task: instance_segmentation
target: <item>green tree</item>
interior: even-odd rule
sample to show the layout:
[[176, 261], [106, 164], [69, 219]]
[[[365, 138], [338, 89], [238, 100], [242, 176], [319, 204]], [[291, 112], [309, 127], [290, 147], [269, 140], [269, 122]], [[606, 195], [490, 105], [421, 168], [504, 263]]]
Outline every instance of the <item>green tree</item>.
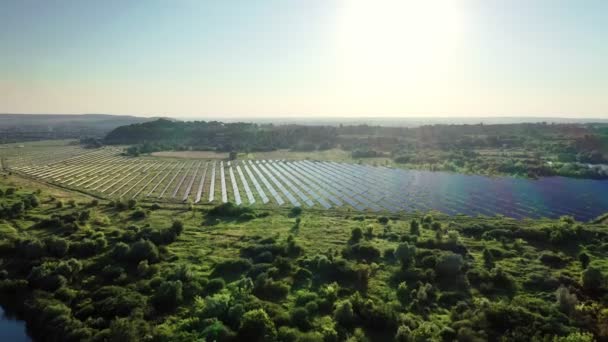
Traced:
[[354, 244], [358, 243], [361, 239], [363, 237], [363, 233], [361, 228], [357, 227], [353, 229], [352, 229], [351, 233], [350, 242]]
[[489, 270], [493, 269], [495, 265], [494, 259], [492, 253], [486, 248], [484, 248], [483, 253], [484, 267]]
[[354, 322], [354, 313], [352, 303], [348, 300], [343, 300], [337, 304], [333, 314], [334, 320], [344, 327], [350, 327]]
[[277, 337], [277, 331], [274, 324], [266, 312], [262, 309], [257, 309], [246, 312], [243, 316], [238, 334], [238, 339], [243, 340], [260, 342], [267, 341], [275, 341]]
[[401, 282], [398, 286], [396, 292], [397, 298], [402, 305], [404, 306], [409, 304], [410, 295], [409, 291], [405, 282]]
[[165, 281], [160, 285], [152, 299], [153, 303], [158, 310], [165, 312], [173, 310], [183, 301], [183, 286], [181, 280], [175, 281]]
[[407, 268], [411, 265], [414, 260], [416, 251], [416, 247], [413, 245], [410, 246], [407, 242], [402, 242], [404, 243], [400, 243], [395, 252], [395, 256], [401, 264], [403, 269]]
[[595, 267], [589, 266], [586, 270], [582, 272], [582, 284], [585, 289], [591, 291], [596, 291], [602, 288], [604, 281], [604, 277], [601, 271]]
[[586, 269], [588, 266], [590, 262], [590, 258], [588, 254], [584, 252], [581, 252], [578, 256], [579, 262], [580, 262], [583, 269]]
[[413, 219], [412, 219], [410, 223], [410, 234], [418, 236], [420, 235], [420, 224], [417, 220]]

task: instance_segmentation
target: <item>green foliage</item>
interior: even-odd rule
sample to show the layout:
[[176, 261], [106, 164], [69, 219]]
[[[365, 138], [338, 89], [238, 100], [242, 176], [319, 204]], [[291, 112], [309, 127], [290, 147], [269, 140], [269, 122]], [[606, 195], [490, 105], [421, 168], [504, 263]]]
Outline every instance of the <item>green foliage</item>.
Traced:
[[302, 213], [302, 208], [298, 206], [291, 208], [289, 216], [292, 217], [296, 217], [301, 215]]
[[399, 244], [395, 252], [395, 256], [401, 264], [404, 269], [409, 267], [413, 262], [415, 257], [416, 251], [416, 247], [412, 245], [412, 246], [407, 243], [408, 242], [404, 242]]
[[147, 260], [149, 263], [153, 263], [159, 261], [159, 253], [158, 249], [155, 244], [148, 240], [139, 240], [130, 246], [128, 254], [128, 259], [134, 263], [138, 263], [143, 260]]
[[585, 269], [582, 273], [582, 284], [585, 289], [589, 291], [595, 291], [599, 290], [603, 287], [604, 283], [604, 277], [601, 271], [597, 268], [590, 266]]
[[578, 256], [579, 261], [581, 264], [582, 268], [586, 269], [588, 267], [591, 260], [588, 254], [584, 252], [581, 252]]
[[223, 279], [219, 278], [214, 278], [209, 281], [206, 286], [204, 290], [206, 294], [214, 294], [220, 291], [221, 290], [225, 287], [225, 283]]
[[344, 327], [351, 327], [354, 323], [355, 317], [352, 304], [349, 300], [345, 300], [336, 304], [335, 309], [333, 313], [333, 317], [336, 322]]
[[357, 228], [353, 228], [351, 232], [351, 236], [349, 242], [353, 244], [359, 243], [363, 236], [363, 233], [361, 228], [359, 227], [355, 227]]
[[238, 333], [238, 337], [243, 340], [264, 342], [267, 341], [275, 341], [277, 337], [277, 332], [274, 324], [270, 319], [267, 313], [262, 309], [256, 309], [246, 312], [243, 316], [241, 325]]
[[368, 242], [362, 242], [347, 246], [343, 251], [344, 258], [350, 258], [360, 260], [365, 260], [370, 262], [375, 260], [379, 258], [381, 254], [380, 250]]
[[410, 223], [410, 234], [415, 236], [419, 236], [420, 234], [420, 225], [418, 221], [414, 219], [412, 219]]
[[495, 267], [494, 258], [491, 252], [486, 248], [484, 248], [483, 253], [484, 267], [489, 270], [491, 270]]
[[165, 281], [162, 283], [160, 285], [152, 298], [152, 302], [157, 309], [164, 312], [171, 311], [177, 308], [179, 304], [183, 301], [183, 286], [181, 280], [175, 281]]
[[71, 243], [67, 240], [59, 237], [53, 236], [45, 240], [45, 244], [47, 248], [48, 253], [53, 256], [59, 258], [66, 256], [69, 250], [70, 244]]

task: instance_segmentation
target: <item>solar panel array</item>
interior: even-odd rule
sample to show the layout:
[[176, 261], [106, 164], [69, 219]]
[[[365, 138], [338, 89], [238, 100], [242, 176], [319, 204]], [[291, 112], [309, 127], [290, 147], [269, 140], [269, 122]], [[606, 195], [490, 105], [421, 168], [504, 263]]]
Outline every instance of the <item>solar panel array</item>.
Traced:
[[135, 198], [146, 197], [152, 200], [201, 202], [203, 198], [212, 203], [231, 201], [238, 205], [279, 205], [302, 206], [321, 209], [349, 208], [359, 211], [398, 213], [403, 212], [437, 210], [448, 214], [491, 215], [501, 214], [515, 218], [546, 216], [551, 217], [570, 215], [580, 219], [592, 218], [608, 210], [608, 182], [589, 180], [562, 180], [558, 177], [541, 179], [537, 181], [504, 177], [491, 178], [487, 177], [435, 172], [408, 170], [324, 161], [238, 160], [229, 162], [192, 160], [186, 161], [123, 157], [109, 149], [101, 149], [94, 152], [76, 155], [59, 162], [14, 166], [13, 170], [46, 181], [112, 198]]

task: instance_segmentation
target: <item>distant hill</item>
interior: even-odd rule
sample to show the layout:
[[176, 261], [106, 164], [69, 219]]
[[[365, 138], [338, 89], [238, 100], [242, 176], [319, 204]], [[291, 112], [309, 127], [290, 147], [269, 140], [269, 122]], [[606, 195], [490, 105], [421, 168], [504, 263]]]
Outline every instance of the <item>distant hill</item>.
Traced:
[[50, 139], [65, 139], [87, 137], [102, 137], [114, 129], [121, 126], [152, 121], [156, 118], [148, 118], [124, 115], [92, 114], [80, 114], [76, 115], [62, 114], [0, 114], [0, 142], [4, 143], [9, 142]]

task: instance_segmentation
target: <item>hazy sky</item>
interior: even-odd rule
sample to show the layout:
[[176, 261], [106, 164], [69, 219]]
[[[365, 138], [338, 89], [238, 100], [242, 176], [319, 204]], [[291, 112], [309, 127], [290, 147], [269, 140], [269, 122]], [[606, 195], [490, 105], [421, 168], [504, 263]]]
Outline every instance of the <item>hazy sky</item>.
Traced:
[[193, 116], [394, 116], [555, 116], [608, 118], [608, 0], [313, 0], [70, 0], [0, 0], [0, 112], [21, 113], [108, 113], [146, 115]]

